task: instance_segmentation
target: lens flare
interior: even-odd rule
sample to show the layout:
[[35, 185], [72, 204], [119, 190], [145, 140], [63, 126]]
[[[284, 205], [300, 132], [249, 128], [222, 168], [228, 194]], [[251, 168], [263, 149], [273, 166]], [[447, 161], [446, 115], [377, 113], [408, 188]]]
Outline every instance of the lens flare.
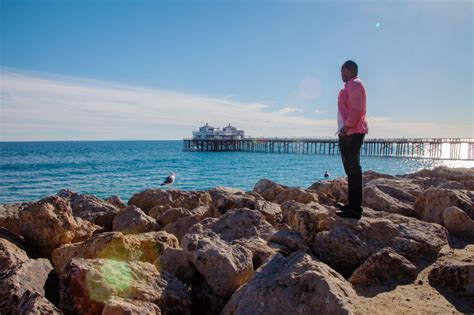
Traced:
[[86, 273], [86, 281], [89, 293], [89, 299], [99, 302], [106, 302], [111, 295], [124, 293], [132, 287], [133, 280], [133, 276], [127, 262], [107, 259], [108, 260], [104, 260], [103, 264], [99, 270], [99, 273], [93, 273], [91, 269]]

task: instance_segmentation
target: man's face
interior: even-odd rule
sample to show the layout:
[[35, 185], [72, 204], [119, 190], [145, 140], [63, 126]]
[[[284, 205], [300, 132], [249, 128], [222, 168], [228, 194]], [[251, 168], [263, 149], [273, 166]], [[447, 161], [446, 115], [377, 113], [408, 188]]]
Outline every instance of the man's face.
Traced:
[[343, 82], [347, 82], [349, 80], [354, 77], [354, 76], [351, 70], [345, 67], [341, 67], [341, 78]]

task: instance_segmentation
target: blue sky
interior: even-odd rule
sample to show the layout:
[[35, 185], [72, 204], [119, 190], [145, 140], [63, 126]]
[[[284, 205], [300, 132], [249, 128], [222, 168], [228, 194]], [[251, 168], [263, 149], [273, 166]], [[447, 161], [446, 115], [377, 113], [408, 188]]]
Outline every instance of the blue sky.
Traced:
[[0, 140], [180, 139], [191, 136], [191, 131], [207, 122], [220, 128], [230, 122], [253, 136], [332, 136], [335, 130], [337, 94], [342, 85], [339, 72], [341, 64], [349, 58], [359, 63], [360, 76], [366, 85], [369, 137], [474, 137], [473, 88], [473, 1], [72, 1], [0, 1], [0, 118], [2, 123]]

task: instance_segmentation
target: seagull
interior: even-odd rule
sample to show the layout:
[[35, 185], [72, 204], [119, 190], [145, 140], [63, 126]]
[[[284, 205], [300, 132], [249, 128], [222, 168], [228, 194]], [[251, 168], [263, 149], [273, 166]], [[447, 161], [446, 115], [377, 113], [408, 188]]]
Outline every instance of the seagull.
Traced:
[[327, 179], [331, 176], [330, 175], [327, 170], [324, 175], [324, 178]]
[[164, 182], [160, 184], [160, 186], [167, 185], [172, 185], [174, 183], [175, 179], [175, 172], [171, 172], [171, 174], [163, 181]]

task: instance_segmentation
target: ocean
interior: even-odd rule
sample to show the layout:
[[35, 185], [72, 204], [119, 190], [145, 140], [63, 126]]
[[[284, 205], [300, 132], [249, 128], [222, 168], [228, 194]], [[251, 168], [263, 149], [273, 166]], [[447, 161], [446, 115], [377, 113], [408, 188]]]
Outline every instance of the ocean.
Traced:
[[[285, 185], [306, 188], [316, 181], [323, 180], [324, 171], [328, 171], [332, 179], [345, 176], [339, 155], [321, 155], [241, 152], [196, 152], [182, 151], [182, 140], [162, 141], [78, 141], [56, 142], [0, 142], [0, 203], [7, 203], [37, 200], [56, 193], [61, 189], [70, 189], [79, 193], [96, 195], [102, 199], [116, 194], [126, 201], [135, 193], [151, 187], [158, 187], [170, 170], [176, 172], [176, 181], [173, 188], [185, 190], [203, 190], [218, 186], [228, 186], [250, 191], [259, 179], [266, 178]], [[409, 173], [424, 168], [430, 168], [440, 165], [455, 167], [474, 167], [473, 161], [451, 161], [382, 157], [369, 157], [361, 156], [361, 163], [363, 170], [372, 170], [393, 175]]]

